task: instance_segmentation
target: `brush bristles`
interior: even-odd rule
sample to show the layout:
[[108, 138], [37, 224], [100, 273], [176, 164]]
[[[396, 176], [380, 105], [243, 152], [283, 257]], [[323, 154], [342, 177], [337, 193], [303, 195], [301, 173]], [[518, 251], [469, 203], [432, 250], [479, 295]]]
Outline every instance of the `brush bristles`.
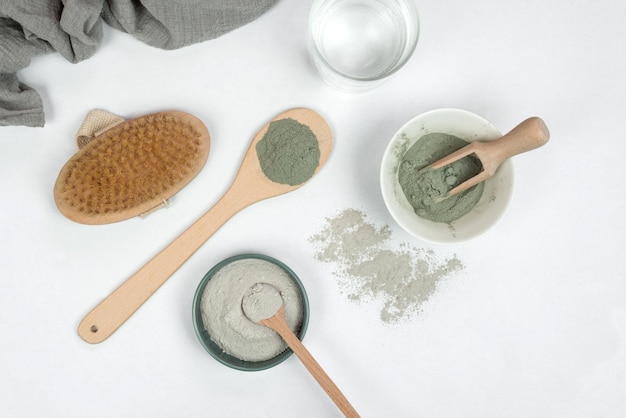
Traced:
[[[195, 176], [206, 160], [208, 153], [208, 131], [205, 140], [202, 132], [189, 119], [165, 114], [155, 114], [132, 120], [115, 127], [99, 136], [72, 159], [68, 163], [64, 169], [66, 173], [65, 178], [55, 191], [57, 202], [60, 208], [87, 218], [127, 212], [136, 208], [147, 210], [167, 199]], [[120, 216], [121, 219], [130, 216]]]

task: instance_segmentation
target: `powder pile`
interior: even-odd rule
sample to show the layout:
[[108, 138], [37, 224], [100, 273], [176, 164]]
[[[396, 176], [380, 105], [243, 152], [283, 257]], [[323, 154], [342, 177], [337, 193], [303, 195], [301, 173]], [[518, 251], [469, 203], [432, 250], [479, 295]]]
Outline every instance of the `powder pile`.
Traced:
[[394, 248], [391, 242], [391, 230], [387, 225], [379, 227], [367, 220], [364, 212], [354, 209], [346, 209], [333, 218], [327, 218], [326, 223], [320, 232], [309, 238], [316, 250], [316, 260], [335, 264], [334, 274], [337, 278], [341, 290], [351, 300], [358, 302], [373, 300], [382, 301], [383, 305], [380, 314], [381, 320], [386, 323], [396, 323], [418, 314], [427, 300], [434, 294], [440, 282], [463, 268], [463, 264], [456, 256], [446, 259], [437, 256], [433, 250], [417, 247], [403, 242]]

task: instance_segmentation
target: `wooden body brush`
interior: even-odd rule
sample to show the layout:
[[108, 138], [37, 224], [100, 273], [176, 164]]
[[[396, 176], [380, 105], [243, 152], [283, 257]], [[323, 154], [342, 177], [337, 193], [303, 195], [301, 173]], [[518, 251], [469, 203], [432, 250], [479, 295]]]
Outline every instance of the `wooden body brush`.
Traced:
[[61, 170], [54, 186], [54, 198], [60, 212], [73, 221], [85, 224], [103, 224], [115, 222], [146, 213], [160, 206], [192, 180], [199, 172], [207, 160], [210, 146], [209, 132], [201, 120], [188, 113], [172, 111], [152, 114], [126, 121], [119, 120], [109, 129], [97, 134], [87, 142], [79, 138], [80, 150], [69, 160]]

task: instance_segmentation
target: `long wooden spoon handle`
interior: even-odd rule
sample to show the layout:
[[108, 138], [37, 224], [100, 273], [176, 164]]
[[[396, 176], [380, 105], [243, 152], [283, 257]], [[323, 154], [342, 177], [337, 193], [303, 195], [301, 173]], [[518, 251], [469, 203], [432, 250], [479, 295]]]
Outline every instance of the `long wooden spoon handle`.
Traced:
[[123, 283], [91, 311], [79, 324], [78, 333], [86, 342], [94, 344], [102, 342], [114, 333], [172, 274], [230, 218], [249, 203], [238, 200], [236, 194], [227, 192], [220, 201], [171, 243]]
[[361, 417], [340, 390], [322, 368], [298, 338], [291, 330], [284, 319], [282, 312], [272, 317], [261, 321], [260, 324], [270, 327], [278, 333], [301, 361], [322, 388], [333, 401], [346, 417]]

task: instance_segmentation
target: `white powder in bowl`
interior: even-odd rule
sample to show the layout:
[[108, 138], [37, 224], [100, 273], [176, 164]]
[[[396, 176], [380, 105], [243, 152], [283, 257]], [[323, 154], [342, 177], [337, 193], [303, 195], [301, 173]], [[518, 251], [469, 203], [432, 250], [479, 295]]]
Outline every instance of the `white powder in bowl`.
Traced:
[[247, 291], [257, 283], [266, 283], [276, 288], [281, 294], [283, 301], [285, 318], [292, 331], [297, 334], [303, 320], [304, 309], [298, 286], [287, 272], [275, 264], [261, 259], [250, 258], [235, 261], [226, 265], [216, 272], [206, 285], [201, 296], [200, 308], [204, 326], [211, 338], [224, 352], [245, 361], [261, 361], [271, 359], [285, 350], [287, 346], [276, 332], [249, 319], [243, 311], [242, 301]]

